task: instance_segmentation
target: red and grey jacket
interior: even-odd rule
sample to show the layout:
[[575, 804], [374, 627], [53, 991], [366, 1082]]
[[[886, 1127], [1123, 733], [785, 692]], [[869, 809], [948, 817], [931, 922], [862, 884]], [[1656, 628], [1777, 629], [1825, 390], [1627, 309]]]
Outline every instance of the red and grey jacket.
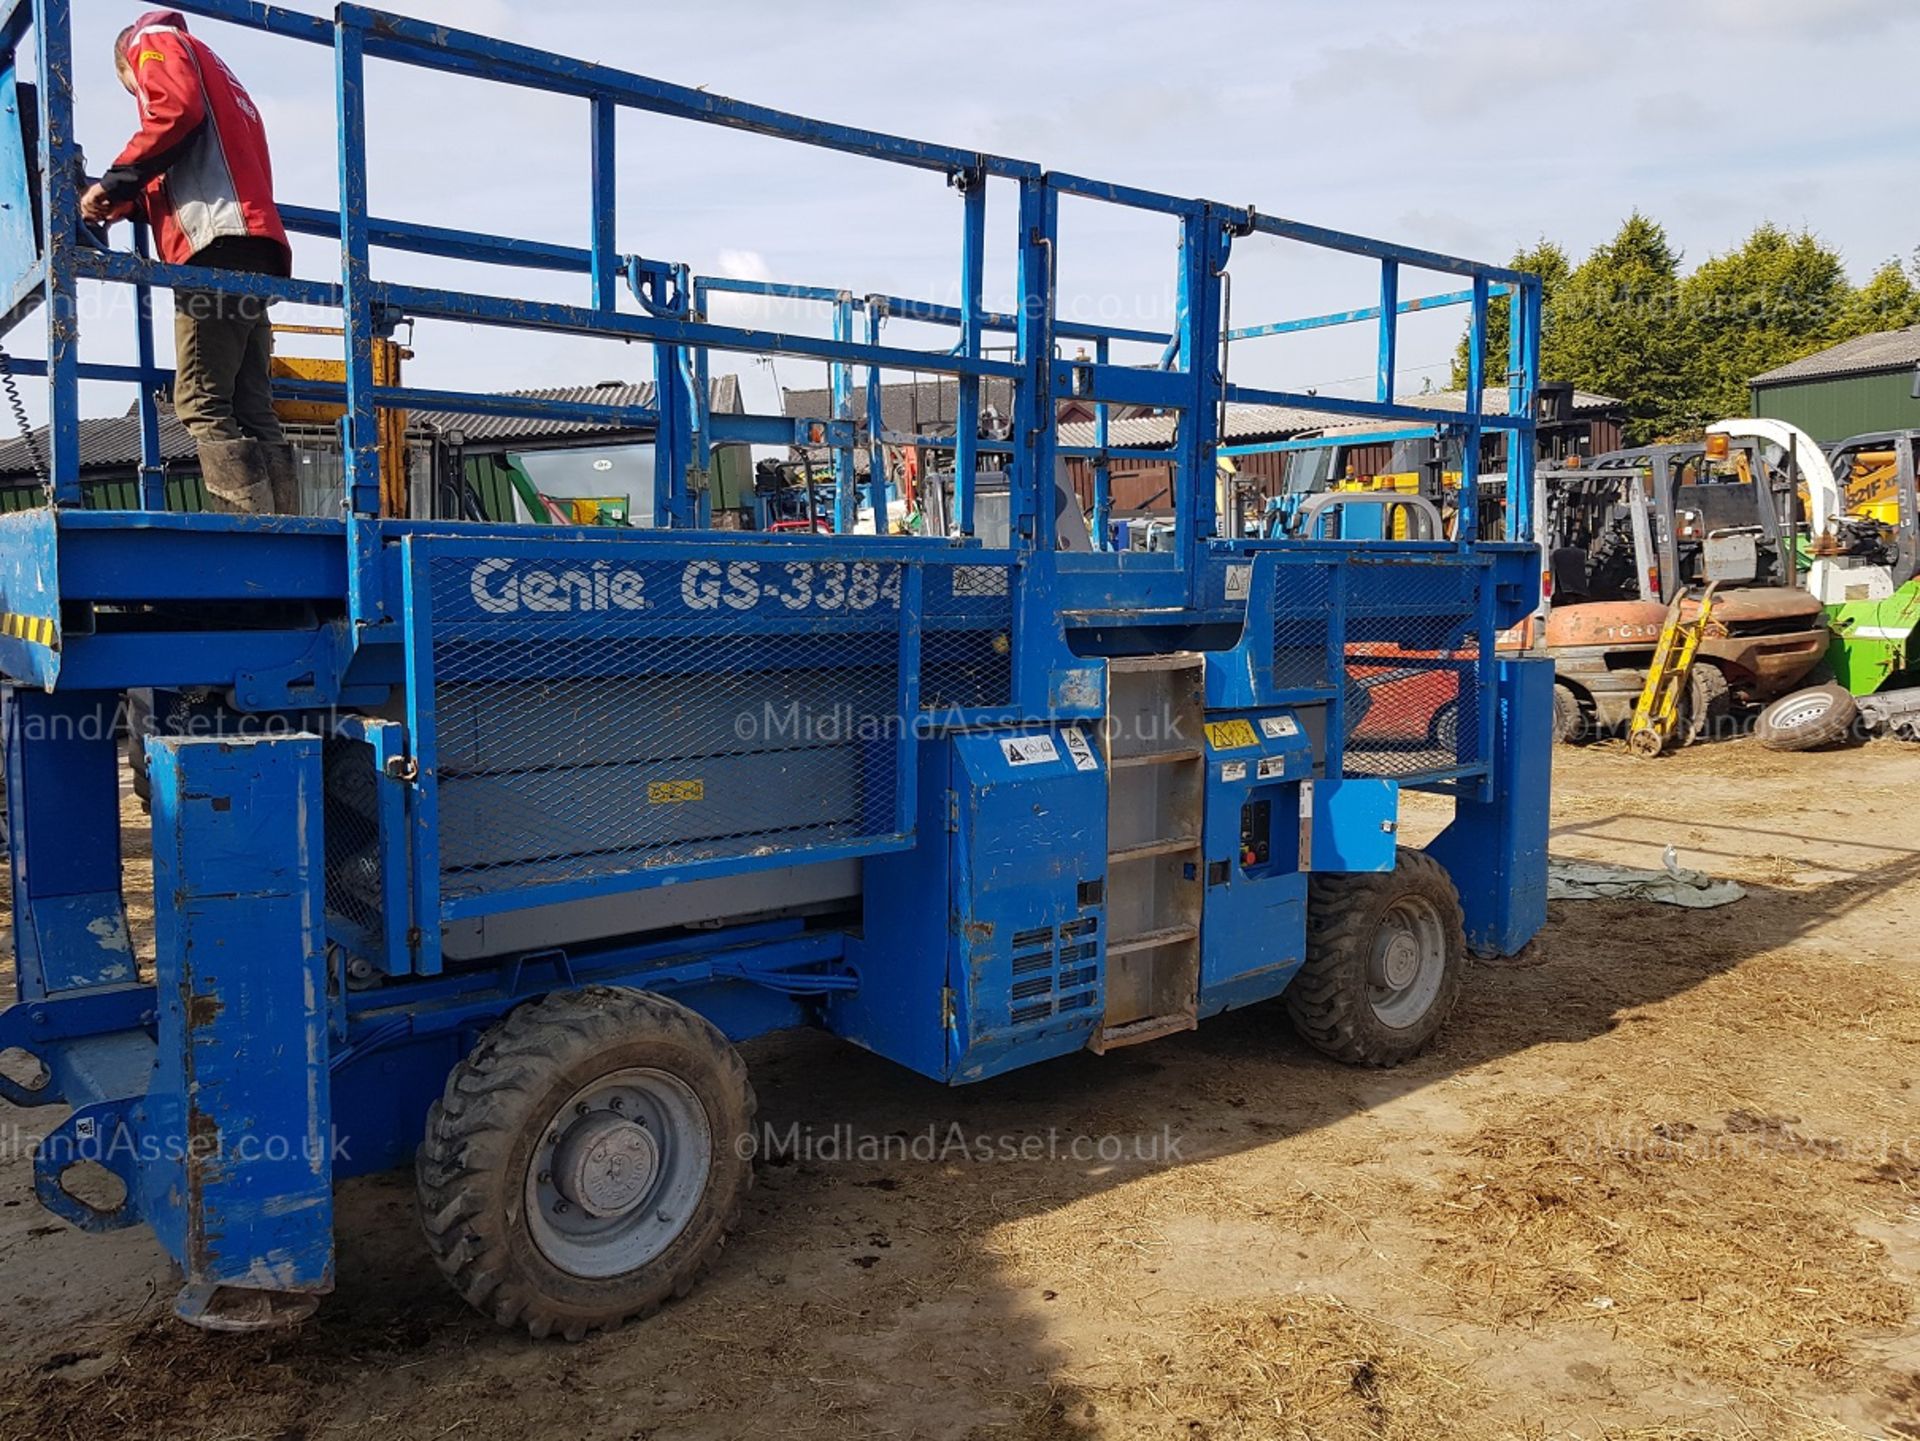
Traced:
[[163, 261], [186, 264], [217, 241], [249, 237], [277, 244], [280, 275], [290, 273], [290, 247], [274, 201], [270, 154], [260, 113], [240, 82], [212, 50], [188, 32], [181, 12], [162, 9], [143, 14], [129, 35], [124, 55], [133, 77], [143, 123], [101, 182], [110, 200], [129, 209], [143, 205]]

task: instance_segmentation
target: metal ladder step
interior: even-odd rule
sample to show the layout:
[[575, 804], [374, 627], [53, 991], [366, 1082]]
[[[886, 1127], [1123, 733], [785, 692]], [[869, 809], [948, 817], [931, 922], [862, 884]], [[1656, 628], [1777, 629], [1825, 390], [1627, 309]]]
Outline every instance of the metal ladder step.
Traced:
[[1199, 850], [1201, 842], [1198, 835], [1153, 840], [1111, 851], [1108, 856], [1109, 866], [1165, 855]]
[[1197, 742], [1203, 719], [1204, 657], [1190, 651], [1108, 659], [1106, 723], [1099, 738], [1108, 766], [1109, 830], [1105, 1022], [1088, 1044], [1097, 1051], [1193, 1027], [1198, 1013], [1200, 880], [1204, 867], [1201, 840], [1205, 750]]
[[1197, 940], [1199, 928], [1195, 925], [1180, 925], [1132, 935], [1108, 942], [1107, 952], [1109, 957], [1122, 956], [1156, 949], [1166, 946]]
[[1144, 766], [1170, 764], [1199, 760], [1204, 756], [1204, 751], [1198, 747], [1181, 748], [1134, 755], [1120, 755], [1111, 757], [1109, 763], [1112, 768], [1123, 769]]

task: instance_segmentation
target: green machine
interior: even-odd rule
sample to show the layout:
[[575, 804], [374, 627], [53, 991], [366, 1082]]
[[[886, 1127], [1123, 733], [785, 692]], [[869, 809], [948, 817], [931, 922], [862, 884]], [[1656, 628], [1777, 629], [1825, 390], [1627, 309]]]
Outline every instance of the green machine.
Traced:
[[1920, 627], [1920, 503], [1916, 499], [1916, 452], [1920, 445], [1920, 430], [1860, 434], [1837, 443], [1828, 460], [1842, 500], [1843, 512], [1836, 538], [1869, 562], [1834, 595], [1824, 597], [1835, 636], [1829, 655], [1836, 681], [1856, 697], [1873, 695], [1920, 681], [1920, 649], [1915, 642]]
[[1920, 740], [1920, 551], [1920, 493], [1916, 486], [1916, 461], [1920, 456], [1920, 430], [1876, 432], [1848, 437], [1824, 451], [1795, 427], [1776, 421], [1742, 420], [1721, 423], [1710, 429], [1767, 440], [1781, 452], [1784, 475], [1796, 478], [1808, 524], [1797, 540], [1804, 586], [1823, 602], [1833, 638], [1827, 657], [1832, 679], [1777, 700], [1756, 722], [1756, 738], [1771, 749], [1798, 750], [1839, 742], [1860, 729]]

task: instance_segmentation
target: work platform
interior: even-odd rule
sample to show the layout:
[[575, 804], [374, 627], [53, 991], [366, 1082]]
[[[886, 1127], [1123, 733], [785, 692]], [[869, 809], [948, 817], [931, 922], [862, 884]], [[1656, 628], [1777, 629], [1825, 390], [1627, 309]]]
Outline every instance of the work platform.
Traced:
[[[801, 117], [346, 4], [328, 21], [242, 0], [198, 0], [185, 12], [333, 49], [341, 139], [341, 210], [286, 209], [295, 227], [341, 239], [339, 282], [182, 271], [82, 231], [69, 186], [73, 77], [65, 0], [6, 7], [0, 42], [36, 41], [37, 156], [15, 143], [13, 173], [46, 222], [0, 247], [18, 323], [38, 311], [53, 409], [47, 507], [0, 517], [0, 626], [20, 1000], [0, 1015], [0, 1046], [41, 1062], [43, 1086], [0, 1080], [14, 1104], [69, 1106], [35, 1168], [42, 1202], [81, 1227], [149, 1224], [184, 1270], [181, 1315], [214, 1327], [278, 1321], [331, 1286], [333, 1181], [419, 1159], [429, 1244], [463, 1295], [504, 1320], [573, 1335], [639, 1312], [688, 1285], [733, 1212], [751, 1098], [731, 1042], [783, 1026], [818, 1025], [945, 1083], [1187, 1030], [1221, 1010], [1284, 996], [1304, 1034], [1343, 1059], [1387, 1065], [1428, 1042], [1458, 991], [1465, 948], [1516, 951], [1543, 921], [1551, 667], [1495, 655], [1494, 636], [1536, 608], [1541, 565], [1530, 536], [1538, 281], [1495, 266]], [[337, 519], [80, 510], [76, 423], [81, 379], [133, 383], [148, 437], [145, 497], [160, 498], [150, 288], [187, 281], [341, 309], [346, 381], [288, 388], [342, 406], [347, 503]], [[614, 248], [620, 108], [747, 130], [950, 176], [963, 248], [958, 307], [822, 287], [726, 281]], [[363, 73], [369, 57], [577, 97], [592, 125], [591, 229], [578, 249], [388, 221], [368, 214]], [[1474, 457], [1483, 428], [1510, 435], [1502, 540], [1482, 540], [1474, 484], [1429, 539], [1247, 539], [1221, 531], [1214, 486], [1222, 403], [1305, 404], [1455, 438]], [[655, 426], [653, 531], [403, 519], [381, 514], [377, 411], [402, 407], [633, 421]], [[646, 411], [375, 384], [370, 348], [402, 315], [625, 338], [652, 348], [660, 404]], [[1165, 334], [1057, 323], [1053, 255], [1062, 199], [1162, 214], [1178, 229], [1178, 316]], [[963, 419], [914, 443], [952, 455], [952, 533], [942, 538], [857, 534], [856, 445], [882, 444], [877, 395], [889, 369], [958, 376]], [[705, 474], [715, 445], [822, 444], [835, 454], [834, 535], [710, 530]], [[1234, 240], [1257, 233], [1377, 262], [1371, 305], [1233, 331], [1222, 298]], [[1178, 413], [1173, 541], [1160, 552], [1105, 549], [1107, 408], [1122, 403]], [[1228, 346], [1339, 323], [1373, 327], [1381, 361], [1375, 398], [1342, 401], [1228, 383]], [[150, 692], [161, 725], [139, 758], [151, 774], [158, 928], [151, 960], [130, 939], [121, 892], [121, 698]], [[832, 367], [835, 414], [799, 419], [706, 413], [712, 351], [811, 357]], [[1399, 317], [1444, 303], [1461, 307], [1474, 363], [1466, 411], [1431, 411], [1394, 395]], [[577, 275], [591, 293], [577, 306], [379, 281], [371, 256], [385, 248]], [[1070, 398], [1097, 408], [1093, 550], [1060, 550], [1055, 413]], [[135, 286], [139, 365], [83, 364], [69, 320], [81, 278]], [[717, 325], [705, 297], [742, 288], [825, 306], [832, 338]], [[983, 305], [987, 187], [1015, 199], [1016, 310]], [[1513, 367], [1504, 414], [1489, 414], [1479, 379], [1493, 298], [1508, 300]], [[1397, 846], [1403, 786], [1451, 798], [1454, 821], [1422, 854]], [[1310, 896], [1378, 919], [1361, 951], [1315, 931]], [[1013, 383], [1013, 439], [981, 437], [980, 379]], [[90, 1205], [63, 1183], [81, 1159], [116, 1172], [126, 1200]], [[982, 476], [1006, 487], [1006, 544], [983, 545], [974, 518]], [[951, 328], [951, 349], [885, 344], [882, 327], [905, 316]], [[1467, 288], [1403, 297], [1402, 278], [1424, 270]], [[884, 466], [874, 465], [868, 509], [886, 517]], [[853, 373], [866, 374], [871, 413], [852, 413]]]

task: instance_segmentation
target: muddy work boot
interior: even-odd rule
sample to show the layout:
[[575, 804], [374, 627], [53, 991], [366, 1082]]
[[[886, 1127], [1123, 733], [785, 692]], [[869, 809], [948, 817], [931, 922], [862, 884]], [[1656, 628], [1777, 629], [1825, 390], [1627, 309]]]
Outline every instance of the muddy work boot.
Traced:
[[197, 445], [204, 484], [212, 510], [222, 513], [263, 514], [274, 512], [274, 497], [264, 447], [253, 439], [235, 440], [202, 440]]
[[260, 445], [271, 490], [273, 512], [282, 515], [296, 515], [302, 513], [298, 473], [293, 447], [289, 443], [264, 443]]

